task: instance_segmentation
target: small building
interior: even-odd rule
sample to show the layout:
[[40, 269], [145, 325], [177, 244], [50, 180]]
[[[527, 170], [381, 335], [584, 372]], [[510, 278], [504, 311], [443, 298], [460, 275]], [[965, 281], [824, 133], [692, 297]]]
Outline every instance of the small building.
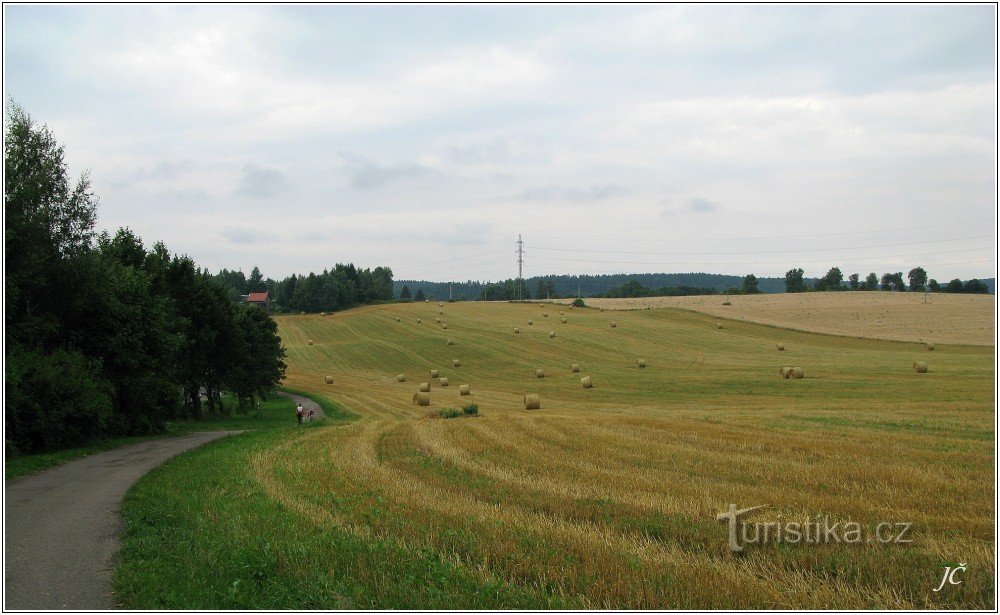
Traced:
[[268, 292], [262, 292], [250, 293], [244, 296], [245, 301], [249, 304], [260, 306], [270, 313], [271, 309], [271, 300]]

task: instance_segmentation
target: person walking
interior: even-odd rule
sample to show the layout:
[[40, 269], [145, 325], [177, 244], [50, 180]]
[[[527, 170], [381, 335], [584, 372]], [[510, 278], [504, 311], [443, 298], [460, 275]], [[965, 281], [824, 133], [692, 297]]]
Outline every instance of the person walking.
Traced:
[[297, 421], [299, 425], [302, 425], [304, 416], [304, 412], [303, 407], [300, 402], [297, 406], [296, 411]]

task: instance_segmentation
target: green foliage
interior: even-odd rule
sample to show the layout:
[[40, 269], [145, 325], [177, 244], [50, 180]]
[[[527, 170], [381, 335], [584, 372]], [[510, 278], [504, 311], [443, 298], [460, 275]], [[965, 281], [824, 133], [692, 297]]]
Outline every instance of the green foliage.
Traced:
[[854, 273], [849, 276], [849, 286], [851, 290], [859, 290], [859, 274]]
[[456, 418], [462, 416], [463, 414], [462, 410], [460, 410], [453, 408], [440, 408], [437, 413], [439, 417], [445, 419]]
[[745, 276], [742, 283], [742, 294], [758, 294], [759, 292], [757, 277], [752, 273]]
[[815, 290], [820, 291], [839, 291], [844, 289], [842, 285], [843, 279], [843, 275], [840, 269], [836, 267], [834, 267], [829, 270], [825, 276], [817, 280], [814, 286]]
[[104, 432], [112, 417], [113, 386], [101, 376], [100, 360], [89, 359], [79, 352], [61, 349], [48, 353], [39, 350], [15, 347], [7, 349], [5, 377], [6, 386], [5, 407], [7, 454], [52, 450], [81, 444]]
[[932, 292], [941, 292], [942, 288], [939, 282], [935, 279], [931, 279], [928, 284], [928, 289]]
[[470, 416], [477, 416], [479, 413], [479, 408], [477, 403], [473, 403], [466, 405], [462, 406], [462, 411], [465, 415]]
[[924, 290], [925, 285], [927, 282], [927, 272], [921, 267], [912, 268], [908, 273], [909, 287], [911, 291], [920, 291]]
[[882, 275], [880, 287], [882, 291], [891, 290], [901, 292], [906, 291], [906, 284], [904, 281], [902, 272], [897, 272], [895, 273], [886, 273]]
[[410, 290], [408, 286], [404, 285], [399, 293], [399, 297], [400, 301], [411, 301], [412, 298]]
[[786, 292], [791, 293], [805, 292], [807, 289], [803, 280], [803, 270], [802, 268], [788, 270], [785, 275], [785, 284]]
[[[127, 227], [92, 239], [97, 200], [85, 175], [72, 188], [63, 159], [63, 151], [46, 127], [37, 127], [23, 110], [10, 103], [5, 112], [5, 221], [7, 369], [6, 414], [8, 422], [6, 453], [22, 454], [80, 445], [99, 438], [160, 433], [168, 420], [180, 415], [181, 390], [189, 401], [188, 414], [201, 419], [201, 391], [207, 391], [210, 412], [228, 413], [229, 405], [221, 404], [222, 390], [235, 391], [241, 409], [249, 409], [252, 396], [263, 396], [280, 380], [284, 367], [275, 323], [263, 311], [251, 312], [233, 302], [233, 295], [185, 257], [172, 257], [162, 242], [147, 251], [139, 237]], [[255, 270], [250, 282], [259, 281], [260, 273]]]
[[951, 293], [961, 293], [964, 291], [964, 287], [960, 279], [957, 278], [950, 281], [944, 288], [944, 292]]
[[578, 297], [578, 298], [574, 299], [572, 303], [573, 306], [583, 308], [581, 307], [586, 307], [586, 305], [583, 299]]
[[871, 271], [866, 278], [861, 290], [865, 290], [870, 291], [878, 290], [879, 280], [877, 274]]
[[[709, 295], [716, 294], [716, 290], [709, 288], [697, 288], [685, 286], [673, 287], [663, 287], [657, 290], [651, 289], [644, 286], [636, 280], [629, 280], [620, 286], [612, 289], [602, 295], [596, 295], [600, 297], [617, 298], [629, 298], [663, 296], [678, 296]], [[736, 288], [735, 293], [738, 294], [741, 290]]]
[[426, 299], [425, 296], [423, 289], [422, 288], [417, 290], [415, 295], [414, 296], [414, 301], [423, 301]]

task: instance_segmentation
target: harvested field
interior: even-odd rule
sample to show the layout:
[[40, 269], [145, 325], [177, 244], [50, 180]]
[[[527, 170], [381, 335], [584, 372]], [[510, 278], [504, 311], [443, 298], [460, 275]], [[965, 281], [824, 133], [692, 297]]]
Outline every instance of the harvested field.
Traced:
[[[994, 322], [995, 297], [991, 295], [931, 294], [924, 303], [924, 293], [845, 291], [755, 295], [751, 296], [731, 295], [621, 299], [586, 299], [587, 306], [610, 310], [632, 310], [667, 307], [687, 309], [719, 317], [832, 335], [916, 342], [930, 340], [942, 344], [994, 345]], [[559, 300], [566, 304], [572, 300]], [[722, 305], [728, 300], [729, 306]]]
[[[441, 369], [441, 376], [459, 378], [475, 390], [480, 415], [465, 421], [426, 420], [428, 409], [413, 405], [413, 384], [395, 382], [397, 372], [427, 373], [455, 358], [435, 330], [414, 322], [434, 315], [425, 304], [385, 305], [318, 317], [281, 315], [277, 320], [288, 350], [288, 385], [323, 392], [361, 417], [351, 424], [318, 429], [253, 457], [255, 481], [317, 533], [327, 528], [421, 553], [431, 552], [479, 579], [526, 591], [540, 588], [571, 606], [606, 608], [994, 608], [993, 348], [939, 344], [930, 372], [917, 375], [910, 364], [929, 358], [924, 345], [781, 331], [785, 352], [776, 352], [774, 328], [732, 320], [716, 331], [716, 316], [666, 309], [616, 313], [616, 330], [598, 310], [578, 309], [556, 339], [532, 327], [513, 337], [509, 332], [539, 310], [533, 305], [501, 303], [455, 303], [448, 314], [463, 355], [463, 367]], [[769, 505], [754, 520], [797, 519], [821, 513], [871, 526], [885, 520], [913, 523], [913, 544], [907, 547], [826, 545], [751, 547], [739, 558], [727, 550], [726, 529], [714, 516], [729, 506]], [[942, 561], [969, 562], [966, 581], [948, 594], [932, 592]], [[451, 388], [435, 389], [430, 411], [457, 406], [461, 395]], [[599, 386], [588, 390], [567, 366], [577, 360]], [[782, 365], [802, 366], [807, 377], [797, 381], [776, 375]], [[542, 408], [525, 411], [524, 395], [539, 394]], [[323, 374], [335, 375], [336, 386], [321, 387]], [[636, 355], [648, 360], [647, 369], [636, 369]], [[337, 575], [321, 566], [315, 575]]]

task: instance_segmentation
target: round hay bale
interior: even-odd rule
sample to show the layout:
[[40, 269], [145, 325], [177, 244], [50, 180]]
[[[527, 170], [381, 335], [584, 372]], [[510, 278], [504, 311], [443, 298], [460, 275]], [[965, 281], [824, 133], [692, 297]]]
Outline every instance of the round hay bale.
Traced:
[[332, 376], [325, 376], [325, 380], [326, 384], [333, 384], [334, 380]]
[[439, 384], [442, 388], [443, 387], [449, 386], [449, 379], [446, 377], [441, 377], [439, 380]]
[[923, 362], [913, 362], [913, 368], [916, 373], [928, 373], [928, 367], [927, 363]]
[[469, 385], [465, 384], [461, 385], [460, 384], [459, 390], [460, 396], [466, 396], [471, 394], [471, 389]]
[[448, 329], [448, 325], [447, 324], [443, 324], [442, 327], [444, 329]]
[[300, 311], [300, 315], [304, 315], [307, 313], [304, 311]]
[[435, 318], [435, 323], [441, 323], [441, 319], [439, 318]]
[[454, 345], [454, 341], [452, 339], [448, 339], [447, 341], [447, 345]]
[[533, 320], [530, 320], [530, 318], [527, 322], [528, 326], [533, 325]]
[[613, 321], [609, 323], [611, 328], [615, 328], [617, 327], [617, 323]]
[[459, 367], [460, 365], [460, 361], [457, 359], [453, 359], [452, 363], [453, 367]]
[[439, 313], [439, 315], [443, 315], [444, 314], [443, 310], [440, 310]]
[[430, 372], [431, 378], [438, 378], [439, 376], [439, 370], [435, 369], [430, 370]]
[[400, 322], [401, 320], [402, 319], [398, 316], [396, 316], [395, 319], [396, 322]]
[[322, 312], [320, 312], [320, 316], [324, 317], [328, 314], [324, 311]]
[[566, 318], [562, 318], [561, 320], [562, 324], [567, 324], [567, 322], [568, 322]]
[[581, 377], [581, 381], [583, 388], [588, 389], [592, 388], [593, 386], [592, 381], [590, 376], [586, 376], [582, 378]]
[[535, 373], [537, 378], [541, 378], [545, 377], [545, 373], [543, 369], [537, 369]]
[[540, 409], [540, 399], [539, 395], [535, 394], [526, 394], [523, 401], [525, 410]]
[[929, 351], [934, 351], [936, 347], [935, 346], [933, 343], [926, 343], [925, 346], [926, 350]]
[[417, 318], [416, 321], [418, 324], [423, 322], [422, 321], [420, 318], [419, 318]]
[[311, 346], [314, 345], [314, 341], [310, 339], [307, 342], [307, 344]]
[[439, 308], [440, 307], [443, 307], [443, 303], [438, 303]]
[[420, 406], [430, 406], [430, 396], [428, 392], [416, 392], [413, 397], [413, 403]]
[[786, 379], [789, 377], [789, 373], [792, 368], [790, 367], [780, 367], [779, 369], [779, 373], [781, 377]]
[[777, 350], [779, 351], [783, 351], [785, 350], [785, 346], [783, 344], [779, 343], [778, 345], [777, 343]]
[[580, 371], [580, 367], [579, 364], [572, 364], [571, 366], [571, 370], [573, 373], [577, 373]]
[[646, 367], [646, 363], [645, 359], [639, 359], [637, 362], [637, 366], [640, 368], [644, 368]]
[[560, 315], [562, 316], [566, 314], [562, 311], [560, 311]]
[[517, 327], [514, 328], [514, 333], [517, 334], [521, 333], [520, 332], [520, 329]]
[[429, 392], [430, 390], [430, 384], [426, 382], [422, 383], [420, 383], [419, 387], [419, 391], [422, 392]]
[[544, 314], [543, 312], [543, 317], [548, 317], [548, 313], [546, 311]]
[[716, 328], [719, 329], [723, 329], [723, 326], [721, 322], [717, 322], [716, 324]]
[[556, 333], [553, 331], [549, 331], [549, 337], [552, 338], [556, 337]]
[[788, 377], [792, 379], [800, 379], [804, 377], [804, 372], [803, 368], [799, 367], [791, 367], [788, 373]]
[[406, 378], [405, 379], [405, 374], [398, 374], [397, 377], [397, 381], [400, 382], [405, 382]]

